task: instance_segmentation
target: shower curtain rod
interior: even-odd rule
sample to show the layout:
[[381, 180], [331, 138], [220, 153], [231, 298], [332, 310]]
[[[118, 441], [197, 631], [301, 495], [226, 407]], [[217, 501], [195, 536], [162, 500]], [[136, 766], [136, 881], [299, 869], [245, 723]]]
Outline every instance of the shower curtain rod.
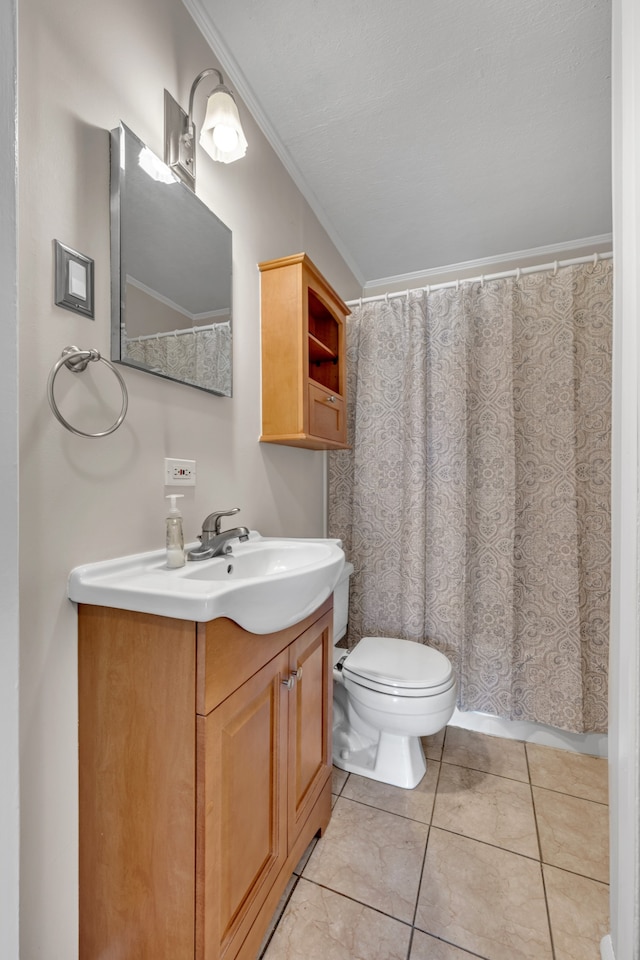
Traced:
[[127, 338], [127, 342], [131, 343], [136, 342], [141, 342], [147, 340], [178, 336], [189, 334], [195, 334], [210, 331], [216, 328], [221, 327], [230, 322], [227, 320], [217, 322], [207, 325], [195, 326], [191, 328], [180, 328], [173, 331], [160, 332], [153, 334], [136, 336], [138, 337]]
[[454, 288], [459, 289], [460, 284], [479, 282], [483, 285], [485, 281], [492, 280], [505, 279], [511, 277], [519, 278], [524, 275], [540, 272], [551, 271], [555, 274], [559, 268], [592, 262], [595, 266], [599, 260], [607, 260], [613, 258], [613, 253], [609, 251], [604, 253], [595, 253], [591, 255], [533, 266], [511, 269], [506, 271], [432, 284], [406, 290], [359, 298], [346, 302], [346, 306], [360, 306], [366, 303], [387, 300], [399, 297], [406, 297], [412, 292], [430, 292], [447, 288]]

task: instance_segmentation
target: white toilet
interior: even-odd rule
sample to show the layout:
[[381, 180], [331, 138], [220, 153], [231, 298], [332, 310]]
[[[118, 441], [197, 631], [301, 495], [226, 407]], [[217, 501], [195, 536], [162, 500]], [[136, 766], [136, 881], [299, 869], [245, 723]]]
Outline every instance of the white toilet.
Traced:
[[[363, 637], [350, 652], [334, 647], [334, 671], [333, 763], [343, 770], [405, 788], [417, 787], [427, 769], [420, 737], [436, 733], [445, 726], [453, 714], [456, 700], [456, 683], [450, 660], [439, 651], [417, 642], [387, 637]], [[346, 634], [348, 616], [349, 580], [354, 566], [347, 562], [334, 593], [334, 644]]]

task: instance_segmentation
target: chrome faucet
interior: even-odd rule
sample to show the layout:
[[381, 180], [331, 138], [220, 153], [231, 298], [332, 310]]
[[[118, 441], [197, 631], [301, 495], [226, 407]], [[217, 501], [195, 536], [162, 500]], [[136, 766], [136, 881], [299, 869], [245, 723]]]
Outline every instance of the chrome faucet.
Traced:
[[239, 506], [226, 511], [215, 511], [208, 515], [202, 525], [202, 532], [199, 537], [201, 545], [188, 552], [187, 559], [191, 561], [204, 560], [230, 553], [232, 548], [230, 541], [236, 538], [240, 541], [246, 541], [249, 537], [249, 530], [245, 527], [238, 527], [225, 531], [221, 531], [221, 521], [223, 517], [234, 515], [240, 511]]

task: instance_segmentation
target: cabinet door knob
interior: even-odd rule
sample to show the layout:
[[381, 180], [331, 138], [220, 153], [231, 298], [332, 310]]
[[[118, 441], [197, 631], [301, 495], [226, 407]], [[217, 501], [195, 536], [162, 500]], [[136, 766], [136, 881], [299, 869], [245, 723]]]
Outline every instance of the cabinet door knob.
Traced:
[[326, 398], [326, 402], [329, 403], [336, 403], [337, 401], [335, 396], [330, 396]]
[[303, 675], [303, 669], [300, 665], [296, 670], [293, 670], [291, 675], [297, 680], [301, 680]]
[[286, 679], [282, 679], [281, 683], [286, 686], [288, 690], [292, 689], [295, 683], [296, 678], [293, 674]]

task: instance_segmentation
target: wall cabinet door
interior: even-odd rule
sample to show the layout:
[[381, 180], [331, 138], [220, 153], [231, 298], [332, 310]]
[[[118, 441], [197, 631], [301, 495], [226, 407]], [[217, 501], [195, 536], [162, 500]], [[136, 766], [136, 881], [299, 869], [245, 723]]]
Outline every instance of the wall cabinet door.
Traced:
[[291, 846], [325, 785], [330, 767], [330, 750], [332, 695], [332, 640], [331, 635], [332, 613], [328, 613], [311, 626], [290, 646], [290, 670], [295, 679], [289, 698], [288, 832]]
[[197, 920], [196, 957], [211, 960], [235, 955], [255, 918], [287, 856], [286, 806], [287, 750], [288, 654], [286, 650], [260, 670], [207, 716], [197, 718], [198, 753], [196, 883]]

